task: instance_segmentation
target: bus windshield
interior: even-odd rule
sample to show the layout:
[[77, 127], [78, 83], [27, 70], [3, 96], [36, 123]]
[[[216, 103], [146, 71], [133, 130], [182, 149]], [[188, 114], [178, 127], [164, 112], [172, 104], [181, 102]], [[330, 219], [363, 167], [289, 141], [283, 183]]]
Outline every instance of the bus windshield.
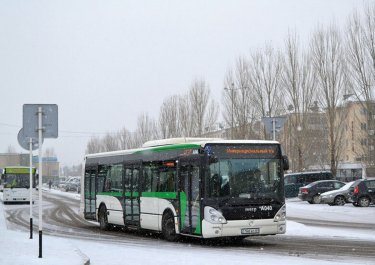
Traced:
[[209, 174], [207, 174], [206, 185], [206, 198], [228, 198], [226, 201], [230, 199], [236, 199], [237, 203], [239, 201], [255, 203], [269, 203], [274, 202], [283, 203], [283, 191], [281, 183], [281, 176], [282, 172], [280, 159], [270, 158], [250, 158], [227, 158], [225, 159], [219, 159], [209, 165]]
[[5, 174], [4, 179], [4, 188], [29, 188], [30, 186], [30, 178], [28, 174]]

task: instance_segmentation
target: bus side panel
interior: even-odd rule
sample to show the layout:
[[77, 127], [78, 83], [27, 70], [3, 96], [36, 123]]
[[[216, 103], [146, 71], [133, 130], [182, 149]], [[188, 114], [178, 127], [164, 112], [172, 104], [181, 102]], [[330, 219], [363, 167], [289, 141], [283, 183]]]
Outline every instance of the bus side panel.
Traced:
[[108, 223], [118, 225], [124, 225], [123, 213], [123, 209], [121, 205], [120, 201], [117, 197], [105, 195], [97, 195], [96, 198], [96, 204], [97, 202], [96, 209], [96, 218], [98, 215], [98, 211], [101, 204], [103, 204], [106, 206], [108, 213], [109, 211], [108, 218]]
[[141, 228], [146, 229], [154, 230], [158, 231], [159, 229], [159, 213], [160, 215], [158, 208], [158, 198], [148, 197], [141, 197], [140, 200], [140, 206], [141, 211], [140, 216], [140, 222]]
[[[161, 198], [153, 197], [141, 197], [141, 228], [146, 229], [161, 231], [162, 229], [162, 220], [163, 214], [165, 210], [170, 209], [175, 217], [176, 217], [176, 213], [175, 208], [170, 200]], [[177, 222], [176, 223], [176, 232], [179, 233]], [[178, 219], [175, 218], [175, 222]]]

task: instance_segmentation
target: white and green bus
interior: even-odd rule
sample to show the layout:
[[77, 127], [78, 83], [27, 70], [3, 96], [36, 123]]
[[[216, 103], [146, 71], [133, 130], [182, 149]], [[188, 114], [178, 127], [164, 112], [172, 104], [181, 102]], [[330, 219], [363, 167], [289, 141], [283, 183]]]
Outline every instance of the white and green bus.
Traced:
[[81, 183], [82, 192], [80, 209], [85, 219], [98, 221], [101, 229], [107, 229], [112, 226], [123, 226], [130, 228], [151, 230], [161, 232], [166, 240], [173, 241], [182, 235], [205, 238], [226, 237], [242, 238], [253, 235], [270, 235], [286, 233], [286, 209], [285, 205], [283, 173], [288, 167], [287, 157], [282, 155], [280, 143], [273, 141], [232, 140], [187, 138], [175, 138], [148, 142], [138, 149], [91, 154], [85, 157], [84, 177]]
[[[20, 202], [30, 202], [30, 167], [14, 166], [4, 167], [1, 179], [3, 187], [3, 203]], [[33, 189], [35, 189], [36, 168], [32, 168], [32, 175]]]

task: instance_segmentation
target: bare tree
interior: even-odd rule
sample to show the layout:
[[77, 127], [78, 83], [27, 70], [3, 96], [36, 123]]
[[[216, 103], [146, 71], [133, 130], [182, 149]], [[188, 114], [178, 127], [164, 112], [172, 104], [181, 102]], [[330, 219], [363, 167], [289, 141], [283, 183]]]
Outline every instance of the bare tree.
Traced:
[[[374, 90], [375, 82], [375, 5], [371, 6], [366, 6], [364, 19], [362, 21], [359, 12], [354, 12], [349, 19], [346, 33], [346, 53], [347, 63], [349, 70], [351, 85], [351, 90], [348, 91], [348, 97], [351, 95], [355, 95], [358, 100], [366, 111], [368, 128], [371, 130], [375, 130], [374, 119], [375, 109], [374, 105], [375, 94]], [[375, 143], [374, 135], [370, 133], [365, 136], [368, 142], [366, 154], [364, 156], [368, 166], [368, 167], [375, 162], [375, 152], [372, 150]]]
[[104, 152], [115, 151], [120, 149], [118, 138], [118, 135], [116, 134], [107, 133], [104, 137], [101, 142], [102, 142], [102, 149]]
[[167, 138], [176, 137], [180, 134], [179, 125], [179, 113], [178, 109], [179, 105], [179, 96], [175, 95], [164, 100], [160, 109], [159, 116], [159, 126], [162, 139], [163, 138]]
[[140, 147], [144, 143], [147, 141], [157, 139], [158, 137], [158, 133], [155, 121], [146, 113], [144, 113], [138, 116], [137, 129], [135, 133], [134, 141], [136, 147]]
[[280, 52], [275, 50], [270, 46], [266, 46], [264, 50], [261, 50], [251, 55], [251, 64], [250, 69], [252, 69], [250, 77], [250, 81], [254, 92], [255, 92], [255, 103], [261, 117], [266, 116], [275, 116], [281, 114], [283, 107], [283, 101], [282, 101], [280, 85], [282, 74], [282, 57]]
[[342, 42], [339, 31], [333, 24], [327, 29], [319, 28], [314, 32], [311, 43], [311, 48], [313, 59], [314, 71], [317, 78], [317, 83], [320, 95], [319, 99], [322, 105], [326, 110], [328, 129], [328, 133], [330, 157], [330, 165], [332, 173], [335, 175], [337, 170], [338, 160], [340, 153], [340, 149], [342, 137], [342, 119], [339, 118], [338, 107], [342, 100], [345, 88], [345, 65], [344, 56], [341, 44]]
[[92, 137], [87, 144], [86, 150], [86, 154], [98, 153], [103, 151], [103, 150], [100, 138], [98, 137]]
[[191, 116], [191, 120], [193, 125], [193, 132], [194, 136], [201, 136], [205, 132], [205, 128], [209, 129], [216, 122], [218, 114], [218, 109], [216, 104], [212, 99], [210, 103], [210, 90], [204, 79], [199, 79], [201, 80], [196, 79], [192, 84], [189, 91], [189, 100]]
[[[316, 100], [315, 89], [315, 79], [312, 70], [312, 63], [310, 55], [305, 53], [301, 52], [298, 38], [295, 33], [289, 33], [285, 42], [285, 49], [282, 85], [286, 103], [289, 111], [294, 111], [292, 112], [288, 121], [289, 125], [288, 130], [289, 139], [293, 140], [291, 156], [290, 159], [298, 161], [296, 170], [300, 171], [304, 169], [305, 154], [308, 150], [309, 145], [309, 141], [306, 141], [307, 134], [310, 130], [307, 128], [310, 115], [308, 114], [311, 110], [314, 100]], [[297, 153], [297, 160], [295, 157], [294, 153]]]
[[231, 128], [231, 138], [247, 139], [253, 136], [252, 127], [254, 119], [255, 108], [253, 103], [252, 88], [249, 81], [249, 64], [245, 57], [240, 57], [237, 62], [233, 71], [228, 72], [225, 83], [225, 86], [223, 94], [223, 99], [225, 111], [223, 113], [224, 120]]
[[6, 150], [6, 153], [16, 153], [16, 150], [14, 146], [10, 145], [9, 145]]
[[123, 150], [136, 147], [134, 145], [133, 136], [131, 132], [124, 127], [117, 133], [119, 147], [122, 151]]
[[284, 102], [282, 99], [281, 89], [282, 71], [282, 57], [280, 51], [275, 51], [271, 46], [267, 45], [263, 50], [258, 50], [250, 55], [249, 75], [250, 79], [249, 78], [253, 102], [256, 112], [255, 117], [259, 119], [262, 117], [272, 117], [282, 114], [284, 107]]
[[191, 111], [192, 106], [191, 105], [189, 100], [188, 95], [180, 95], [178, 99], [178, 107], [177, 105], [178, 111], [178, 126], [180, 134], [178, 135], [185, 137], [194, 136], [194, 122], [192, 118]]

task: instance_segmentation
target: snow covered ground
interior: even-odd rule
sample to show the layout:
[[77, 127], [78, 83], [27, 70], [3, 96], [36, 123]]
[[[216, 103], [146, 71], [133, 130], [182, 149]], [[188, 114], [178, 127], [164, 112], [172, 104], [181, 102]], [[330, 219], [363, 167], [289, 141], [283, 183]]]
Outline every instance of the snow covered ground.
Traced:
[[[220, 248], [213, 247], [209, 248], [197, 245], [170, 243], [160, 245], [156, 243], [136, 244], [118, 244], [62, 238], [43, 235], [43, 258], [38, 258], [38, 234], [34, 233], [34, 239], [29, 239], [29, 233], [7, 229], [7, 224], [4, 214], [4, 206], [0, 202], [0, 264], [33, 264], [43, 264], [66, 265], [85, 264], [88, 260], [92, 265], [105, 264], [181, 264], [190, 265], [219, 263], [224, 264], [286, 264], [290, 265], [299, 264], [307, 265], [314, 264], [318, 265], [358, 264], [358, 260], [353, 259], [337, 260], [312, 259], [300, 256], [290, 256], [271, 254], [264, 250], [255, 247], [245, 251], [224, 251]], [[288, 199], [287, 204], [287, 212], [289, 216], [299, 218], [310, 218], [320, 220], [375, 224], [375, 207], [357, 208], [349, 204], [343, 207], [333, 207], [325, 205], [310, 205], [295, 199]], [[347, 239], [366, 240], [375, 241], [375, 232], [371, 233], [357, 229], [335, 228], [323, 228], [303, 225], [296, 222], [288, 221], [287, 236], [340, 237]], [[60, 193], [74, 198], [79, 199], [78, 194]], [[361, 261], [360, 264], [375, 264], [375, 261]], [[61, 191], [47, 191], [59, 193]]]

